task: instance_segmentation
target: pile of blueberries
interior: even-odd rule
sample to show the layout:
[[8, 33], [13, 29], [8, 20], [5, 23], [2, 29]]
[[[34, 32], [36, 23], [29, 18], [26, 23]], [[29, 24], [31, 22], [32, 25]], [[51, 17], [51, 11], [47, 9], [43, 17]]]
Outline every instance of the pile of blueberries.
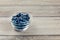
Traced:
[[28, 25], [29, 25], [30, 22], [29, 21], [30, 17], [28, 13], [19, 13], [16, 15], [11, 17], [13, 18], [11, 20], [13, 21], [11, 21], [17, 30], [18, 29], [23, 29]]

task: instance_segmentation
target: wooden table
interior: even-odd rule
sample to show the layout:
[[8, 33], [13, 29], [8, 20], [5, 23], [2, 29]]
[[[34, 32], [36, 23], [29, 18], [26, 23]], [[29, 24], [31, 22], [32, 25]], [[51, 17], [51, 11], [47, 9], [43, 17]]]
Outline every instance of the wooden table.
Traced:
[[[0, 35], [60, 35], [60, 0], [0, 0]], [[30, 13], [33, 17], [32, 24], [31, 22], [30, 28], [23, 32], [17, 32], [13, 30], [9, 20], [8, 20], [10, 16], [11, 16], [16, 13], [18, 12], [26, 12]], [[58, 36], [57, 38], [59, 39]], [[44, 37], [43, 36], [43, 38], [44, 38]], [[53, 40], [53, 37], [52, 38]]]

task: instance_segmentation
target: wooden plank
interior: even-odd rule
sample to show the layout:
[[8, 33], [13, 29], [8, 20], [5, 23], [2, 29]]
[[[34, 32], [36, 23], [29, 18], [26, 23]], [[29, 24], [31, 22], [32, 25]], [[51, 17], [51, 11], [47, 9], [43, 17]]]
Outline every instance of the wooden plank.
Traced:
[[60, 35], [60, 17], [34, 17], [32, 21], [31, 22], [30, 26], [26, 31], [22, 32], [18, 32], [14, 31], [9, 20], [9, 18], [0, 18], [0, 35]]
[[0, 5], [60, 5], [60, 0], [0, 0]]
[[10, 40], [60, 40], [60, 36], [0, 36], [0, 40], [7, 40], [5, 39]]
[[60, 40], [60, 36], [0, 36], [0, 40], [7, 40], [5, 39], [10, 40]]
[[60, 16], [60, 6], [0, 6], [0, 16], [10, 16], [18, 12], [27, 12], [32, 14], [32, 16]]

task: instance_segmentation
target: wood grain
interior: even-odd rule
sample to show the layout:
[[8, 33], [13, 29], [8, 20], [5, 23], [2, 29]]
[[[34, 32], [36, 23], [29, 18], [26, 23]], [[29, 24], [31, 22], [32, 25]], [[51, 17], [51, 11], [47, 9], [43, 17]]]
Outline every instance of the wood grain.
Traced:
[[0, 0], [0, 5], [60, 5], [60, 0]]
[[10, 16], [17, 13], [18, 12], [27, 12], [31, 14], [33, 16], [60, 16], [60, 6], [0, 6], [0, 16]]
[[[0, 31], [0, 35], [60, 35], [60, 0], [0, 0], [0, 28], [1, 26]], [[18, 12], [26, 12], [30, 13], [33, 17], [32, 22], [29, 29], [24, 32], [18, 32], [14, 31], [9, 20], [8, 21], [9, 18], [8, 17], [12, 16], [12, 15], [17, 13]], [[5, 17], [6, 17], [6, 18], [5, 19]]]
[[23, 32], [19, 32], [15, 31], [11, 25], [10, 20], [9, 22], [9, 18], [0, 18], [0, 35], [60, 35], [60, 17], [34, 17], [29, 28], [25, 31]]
[[0, 36], [0, 40], [7, 40], [5, 39], [10, 40], [60, 40], [60, 36]]

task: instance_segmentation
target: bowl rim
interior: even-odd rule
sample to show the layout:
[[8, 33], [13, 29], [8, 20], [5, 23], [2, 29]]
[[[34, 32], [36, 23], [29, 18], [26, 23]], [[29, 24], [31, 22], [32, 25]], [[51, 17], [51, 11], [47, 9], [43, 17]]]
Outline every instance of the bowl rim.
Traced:
[[[25, 26], [26, 28], [22, 29], [22, 31], [24, 31], [29, 28], [28, 26], [31, 24], [32, 16], [29, 12], [18, 12], [9, 17], [10, 24], [12, 25], [13, 29], [15, 29], [16, 31], [15, 27], [11, 21], [13, 15], [14, 16], [20, 13], [27, 13], [28, 14], [29, 13], [30, 20], [29, 21], [30, 21], [29, 23], [29, 25]], [[18, 29], [17, 30], [18, 30]]]

